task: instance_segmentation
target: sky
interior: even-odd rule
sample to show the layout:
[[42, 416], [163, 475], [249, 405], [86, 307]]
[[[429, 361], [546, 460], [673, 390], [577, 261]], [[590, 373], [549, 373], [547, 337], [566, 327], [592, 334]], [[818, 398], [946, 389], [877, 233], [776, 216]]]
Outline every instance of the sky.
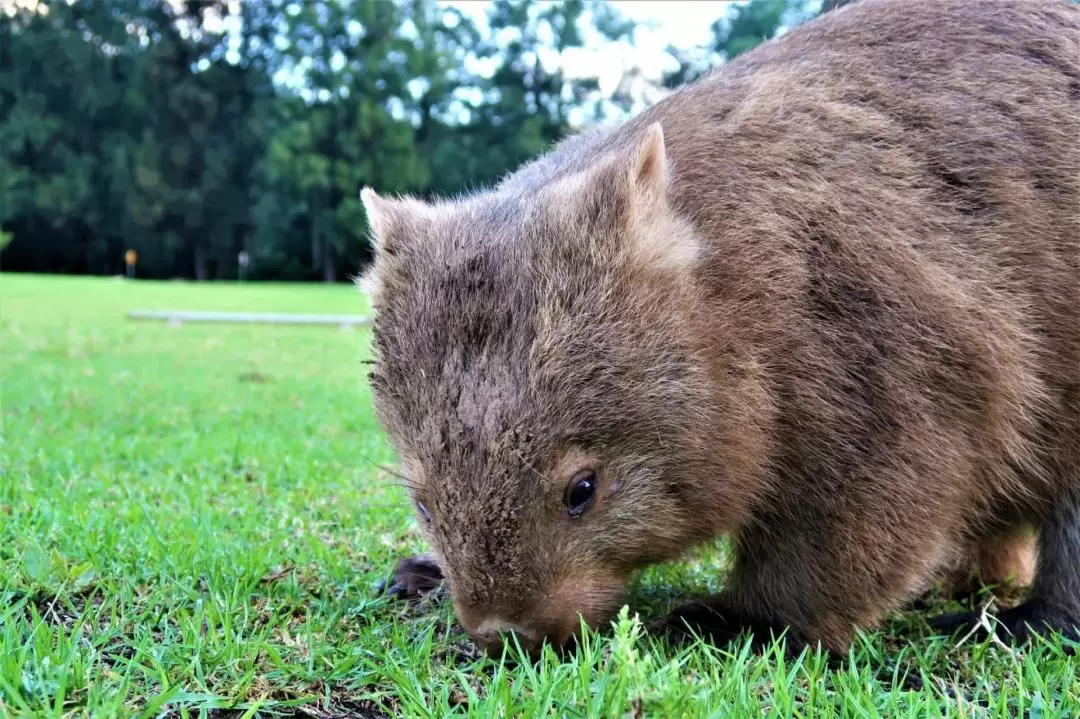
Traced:
[[[714, 21], [723, 16], [734, 2], [730, 0], [608, 0], [610, 4], [623, 14], [639, 23], [632, 44], [595, 43], [588, 47], [571, 51], [566, 58], [568, 74], [585, 74], [598, 76], [603, 91], [617, 83], [626, 67], [636, 66], [648, 80], [658, 80], [664, 71], [675, 69], [673, 59], [664, 52], [668, 44], [686, 47], [706, 44], [711, 36], [710, 27]], [[444, 0], [441, 4], [456, 7], [482, 25], [488, 4], [482, 0]]]

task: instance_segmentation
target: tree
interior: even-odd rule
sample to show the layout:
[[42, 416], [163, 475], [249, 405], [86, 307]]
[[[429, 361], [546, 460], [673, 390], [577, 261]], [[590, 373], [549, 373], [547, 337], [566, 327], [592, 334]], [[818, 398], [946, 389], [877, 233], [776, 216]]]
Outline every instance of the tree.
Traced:
[[[553, 5], [525, 0], [498, 0], [489, 7], [486, 34], [463, 14], [429, 0], [358, 2], [339, 0], [265, 0], [241, 3], [213, 0], [46, 0], [40, 6], [7, 6], [0, 28], [0, 229], [15, 236], [4, 250], [5, 269], [97, 273], [122, 271], [125, 250], [138, 251], [141, 276], [209, 279], [235, 276], [240, 249], [252, 256], [249, 277], [332, 281], [356, 273], [369, 259], [366, 220], [358, 195], [365, 184], [387, 192], [441, 197], [492, 182], [570, 132], [573, 118], [600, 117], [606, 105], [594, 78], [568, 73], [564, 54], [587, 43], [589, 33], [627, 38], [634, 27], [604, 2], [575, 0]], [[469, 59], [489, 62], [492, 72], [474, 69]]]
[[84, 271], [108, 248], [108, 233], [92, 232], [92, 228], [110, 221], [114, 205], [103, 188], [109, 184], [107, 164], [101, 162], [103, 151], [115, 149], [122, 141], [117, 127], [122, 121], [123, 83], [129, 68], [121, 51], [129, 40], [120, 23], [100, 6], [44, 2], [37, 11], [26, 11], [0, 26], [0, 177], [3, 184], [0, 224], [13, 228], [16, 239], [5, 254], [11, 265], [23, 263], [61, 271]]

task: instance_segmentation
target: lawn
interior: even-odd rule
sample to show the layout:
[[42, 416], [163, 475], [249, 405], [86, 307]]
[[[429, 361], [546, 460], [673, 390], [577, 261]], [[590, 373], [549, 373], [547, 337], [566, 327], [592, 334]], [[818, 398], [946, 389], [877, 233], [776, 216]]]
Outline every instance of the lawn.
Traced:
[[716, 589], [722, 580], [723, 547], [644, 574], [634, 586], [633, 608], [605, 631], [588, 636], [576, 656], [521, 664], [479, 658], [455, 622], [448, 602], [437, 599], [412, 607], [382, 600], [375, 590], [400, 555], [423, 550], [404, 492], [376, 466], [395, 461], [373, 417], [365, 378], [368, 332], [327, 327], [226, 326], [128, 321], [124, 313], [133, 308], [231, 309], [249, 311], [366, 313], [365, 298], [350, 286], [223, 285], [4, 275], [0, 275], [0, 337], [2, 341], [2, 466], [0, 470], [0, 716], [499, 716], [617, 717], [732, 716], [1080, 716], [1080, 658], [1068, 658], [1057, 641], [1020, 651], [987, 642], [934, 636], [916, 613], [899, 615], [884, 630], [862, 636], [848, 659], [831, 665], [817, 652], [792, 660], [776, 649], [755, 654], [747, 646], [670, 648], [643, 635], [642, 623], [684, 592]]

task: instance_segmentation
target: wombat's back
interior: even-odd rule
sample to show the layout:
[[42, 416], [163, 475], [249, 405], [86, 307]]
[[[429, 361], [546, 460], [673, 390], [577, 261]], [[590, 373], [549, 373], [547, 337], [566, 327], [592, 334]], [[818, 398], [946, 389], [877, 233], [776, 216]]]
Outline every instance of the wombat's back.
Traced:
[[[694, 221], [713, 254], [698, 275], [718, 301], [707, 341], [761, 346], [790, 410], [780, 425], [817, 424], [821, 431], [788, 438], [791, 462], [814, 456], [827, 468], [836, 452], [872, 442], [870, 435], [855, 438], [852, 427], [904, 427], [912, 443], [940, 443], [943, 465], [969, 463], [971, 452], [987, 465], [981, 475], [983, 486], [942, 488], [942, 502], [986, 504], [987, 492], [1015, 496], [1046, 475], [1047, 462], [1080, 469], [1080, 104], [1080, 8], [1061, 0], [860, 0], [733, 60], [617, 129], [598, 129], [574, 138], [504, 181], [503, 189], [530, 188], [588, 166], [597, 156], [630, 141], [649, 123], [662, 122], [670, 165], [669, 193], [674, 207]], [[844, 415], [831, 430], [821, 418]]]

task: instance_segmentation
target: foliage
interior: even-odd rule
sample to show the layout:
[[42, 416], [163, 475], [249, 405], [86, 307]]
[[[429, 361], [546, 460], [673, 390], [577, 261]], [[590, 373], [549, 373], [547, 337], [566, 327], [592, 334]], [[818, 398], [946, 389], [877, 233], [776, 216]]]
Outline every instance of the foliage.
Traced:
[[[5, 269], [71, 273], [122, 274], [124, 250], [138, 251], [137, 277], [235, 278], [239, 251], [249, 251], [251, 279], [342, 279], [366, 264], [370, 250], [358, 191], [367, 183], [384, 192], [444, 196], [492, 183], [572, 130], [574, 118], [605, 120], [605, 107], [628, 108], [626, 97], [604, 97], [595, 78], [569, 70], [562, 54], [607, 39], [634, 39], [635, 23], [601, 0], [493, 0], [482, 23], [454, 6], [423, 0], [348, 3], [343, 0], [169, 0], [27, 0], [0, 6], [0, 226], [16, 238], [2, 251]], [[734, 4], [714, 26], [714, 47], [667, 79], [680, 82], [813, 14], [810, 0], [755, 0]]]
[[[543, 68], [537, 52], [546, 47], [560, 52], [584, 43], [582, 28], [595, 13], [609, 37], [629, 32], [608, 7], [582, 0], [542, 8], [538, 2], [501, 0], [490, 8], [488, 24], [511, 39], [482, 34], [465, 14], [427, 0], [364, 2], [277, 0], [255, 3], [206, 0], [165, 3], [149, 0], [46, 0], [16, 5], [0, 28], [0, 224], [20, 238], [5, 253], [6, 268], [83, 273], [119, 272], [124, 249], [138, 250], [140, 277], [234, 277], [239, 250], [251, 252], [253, 277], [332, 280], [359, 269], [369, 254], [359, 188], [368, 183], [387, 193], [447, 194], [491, 181], [569, 132], [569, 108], [586, 104], [596, 82]], [[490, 77], [467, 69], [468, 57], [495, 59]]]

